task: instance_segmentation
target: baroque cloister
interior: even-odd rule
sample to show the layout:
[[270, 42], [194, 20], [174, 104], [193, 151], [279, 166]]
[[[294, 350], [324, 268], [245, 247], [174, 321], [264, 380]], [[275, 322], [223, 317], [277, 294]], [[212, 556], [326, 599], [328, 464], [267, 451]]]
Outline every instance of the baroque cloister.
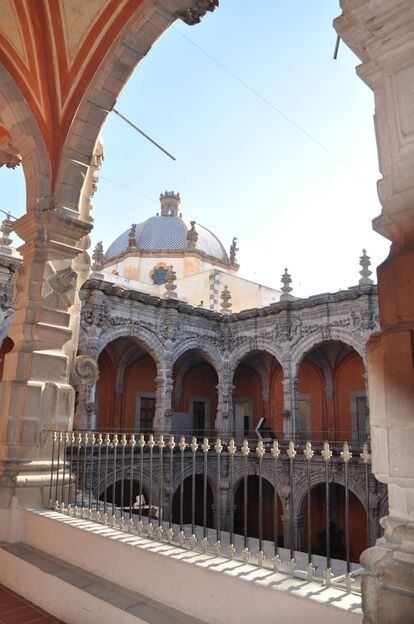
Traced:
[[[264, 308], [225, 314], [194, 307], [177, 299], [163, 299], [116, 285], [91, 272], [89, 255], [92, 200], [103, 155], [98, 134], [130, 74], [160, 36], [177, 18], [192, 26], [218, 8], [218, 0], [131, 0], [83, 3], [88, 19], [78, 21], [73, 4], [44, 1], [30, 6], [6, 0], [0, 10], [0, 166], [23, 166], [26, 188], [26, 213], [12, 227], [22, 240], [21, 259], [2, 253], [2, 376], [0, 386], [0, 537], [3, 547], [0, 580], [21, 593], [27, 590], [21, 580], [27, 571], [10, 544], [26, 544], [97, 575], [119, 557], [116, 533], [105, 549], [96, 546], [100, 537], [87, 531], [43, 511], [49, 504], [49, 485], [58, 488], [59, 465], [53, 482], [54, 444], [44, 431], [116, 430], [120, 434], [142, 428], [156, 434], [180, 432], [236, 440], [238, 447], [264, 417], [264, 434], [300, 443], [328, 439], [342, 443], [351, 435], [369, 437], [372, 451], [371, 515], [381, 515], [382, 538], [370, 522], [370, 534], [364, 533], [363, 464], [348, 476], [346, 448], [341, 463], [325, 455], [308, 488], [306, 465], [289, 444], [284, 460], [259, 453], [256, 463], [246, 458], [240, 471], [231, 451], [222, 456], [220, 443], [205, 488], [207, 523], [231, 532], [228, 517], [243, 532], [249, 523], [254, 536], [256, 518], [242, 513], [241, 480], [253, 501], [259, 496], [272, 521], [260, 525], [260, 538], [281, 541], [286, 549], [306, 549], [323, 527], [324, 500], [336, 499], [339, 519], [344, 504], [354, 513], [351, 558], [356, 561], [363, 547], [362, 607], [364, 623], [393, 624], [412, 621], [413, 604], [414, 464], [412, 460], [414, 391], [413, 343], [414, 307], [412, 280], [414, 257], [414, 123], [413, 110], [414, 16], [411, 3], [403, 0], [344, 0], [333, 28], [362, 61], [356, 72], [373, 91], [376, 106], [375, 123], [381, 174], [377, 189], [383, 210], [373, 223], [374, 229], [392, 241], [390, 255], [377, 270], [378, 287], [361, 285], [338, 293], [276, 303]], [[242, 611], [241, 622], [255, 616], [254, 595], [260, 596], [262, 617], [270, 617], [278, 607], [284, 618], [303, 613], [304, 598], [281, 591], [269, 601], [270, 590], [253, 584], [258, 594], [249, 593], [248, 584], [223, 573], [220, 578], [173, 557], [161, 565], [160, 554], [143, 549], [138, 552], [149, 577], [130, 584], [139, 556], [123, 543], [123, 569], [115, 568], [109, 582], [144, 594], [198, 621], [229, 621], [226, 612], [209, 614], [201, 606], [206, 597], [225, 591], [228, 609]], [[192, 514], [184, 480], [194, 474], [193, 488], [201, 494], [202, 460], [194, 453], [187, 462], [182, 447], [178, 473], [164, 471], [161, 445], [158, 465], [140, 463], [141, 474], [129, 473], [131, 496], [135, 480], [145, 499], [161, 497], [166, 487], [172, 495], [159, 503], [171, 509], [170, 525]], [[310, 621], [362, 621], [350, 603], [336, 611], [308, 597]], [[104, 493], [99, 473], [93, 472], [95, 449], [90, 445], [90, 472], [79, 470], [75, 480], [84, 479], [98, 504]], [[179, 579], [186, 577], [190, 593], [199, 592], [200, 604], [187, 604], [179, 596]], [[62, 545], [70, 535], [80, 545], [77, 554], [65, 554]], [[115, 505], [117, 476], [108, 474], [107, 484]], [[51, 595], [44, 597], [43, 606], [62, 616]], [[154, 575], [163, 580], [156, 595], [149, 584]], [[53, 64], [48, 60], [43, 43], [46, 39], [54, 51]], [[45, 593], [40, 572], [35, 581], [39, 596]], [[70, 592], [58, 596], [70, 612]], [[312, 535], [306, 530], [311, 506], [314, 523]], [[78, 455], [83, 448], [86, 466], [87, 446], [79, 436]], [[99, 621], [116, 617], [109, 607]], [[326, 499], [319, 488], [326, 482]]]

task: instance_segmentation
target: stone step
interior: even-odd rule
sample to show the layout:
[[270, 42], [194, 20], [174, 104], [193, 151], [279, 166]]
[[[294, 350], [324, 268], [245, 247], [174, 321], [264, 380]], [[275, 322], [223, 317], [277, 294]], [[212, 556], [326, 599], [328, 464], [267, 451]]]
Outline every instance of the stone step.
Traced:
[[[201, 620], [187, 615], [136, 592], [132, 592], [74, 566], [68, 564], [64, 561], [46, 554], [21, 542], [13, 544], [0, 543], [0, 568], [3, 553], [13, 557], [18, 562], [23, 562], [32, 568], [32, 572], [37, 573], [37, 579], [40, 579], [39, 571], [50, 578], [45, 577], [45, 591], [56, 585], [51, 583], [51, 577], [60, 581], [57, 586], [62, 593], [71, 588], [71, 596], [77, 596], [79, 605], [85, 605], [82, 614], [82, 620], [75, 620], [73, 615], [68, 611], [66, 620], [60, 613], [59, 617], [70, 624], [75, 621], [80, 621], [84, 624], [93, 623], [98, 620], [103, 623], [108, 622], [115, 622], [119, 624], [203, 624]], [[39, 607], [44, 605], [39, 592]], [[145, 574], [145, 570], [137, 569], [137, 574]], [[4, 563], [10, 564], [10, 557], [7, 557]], [[102, 618], [102, 613], [106, 613], [108, 618]], [[16, 571], [20, 569], [17, 565]], [[79, 617], [79, 612], [75, 617]]]

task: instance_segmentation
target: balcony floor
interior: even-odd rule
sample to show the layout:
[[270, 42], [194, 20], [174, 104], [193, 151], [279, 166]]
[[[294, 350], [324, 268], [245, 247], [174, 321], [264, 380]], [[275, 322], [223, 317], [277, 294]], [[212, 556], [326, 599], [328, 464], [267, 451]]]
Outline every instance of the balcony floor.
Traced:
[[0, 584], [0, 624], [64, 624], [61, 620], [56, 619], [28, 600], [5, 587]]

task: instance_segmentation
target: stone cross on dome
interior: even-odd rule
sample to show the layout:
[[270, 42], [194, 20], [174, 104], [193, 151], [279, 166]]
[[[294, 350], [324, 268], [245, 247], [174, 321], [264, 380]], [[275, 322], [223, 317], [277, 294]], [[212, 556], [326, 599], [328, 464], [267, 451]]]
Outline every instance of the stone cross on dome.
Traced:
[[180, 202], [180, 197], [179, 193], [174, 193], [174, 191], [166, 191], [160, 195], [161, 211], [161, 216], [165, 217], [168, 216], [177, 216]]

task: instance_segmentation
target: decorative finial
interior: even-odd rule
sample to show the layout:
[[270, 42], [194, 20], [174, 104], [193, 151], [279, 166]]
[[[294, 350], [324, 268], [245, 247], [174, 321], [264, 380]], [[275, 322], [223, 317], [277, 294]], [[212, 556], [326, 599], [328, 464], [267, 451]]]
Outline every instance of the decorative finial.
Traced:
[[294, 297], [290, 294], [292, 291], [292, 289], [290, 285], [292, 282], [291, 276], [288, 272], [287, 268], [284, 269], [284, 274], [282, 275], [281, 280], [283, 285], [281, 289], [282, 293], [281, 298], [280, 296], [280, 301], [292, 300]]
[[137, 225], [135, 223], [131, 225], [131, 228], [128, 237], [128, 250], [131, 250], [136, 249], [137, 245], [137, 241], [136, 230]]
[[2, 237], [0, 239], [0, 245], [2, 253], [11, 253], [10, 244], [11, 246], [12, 240], [10, 234], [13, 230], [13, 223], [9, 212], [6, 217], [2, 222], [0, 229], [2, 233]]
[[174, 191], [166, 191], [160, 194], [161, 212], [161, 216], [165, 217], [168, 216], [178, 216], [178, 209], [180, 202], [180, 197], [179, 193], [174, 193]]
[[170, 265], [167, 274], [167, 281], [165, 284], [165, 288], [164, 299], [177, 299], [177, 293], [174, 291], [177, 289], [177, 285], [174, 283], [177, 278], [175, 271], [173, 269], [173, 265]]
[[187, 237], [188, 247], [193, 248], [195, 248], [197, 243], [198, 237], [198, 232], [196, 231], [195, 226], [196, 222], [193, 220], [194, 221], [190, 221], [191, 228], [189, 229], [187, 233]]
[[359, 263], [362, 268], [360, 272], [361, 278], [359, 281], [359, 286], [371, 285], [375, 282], [369, 277], [372, 275], [372, 271], [369, 270], [371, 263], [370, 257], [366, 254], [366, 249], [363, 248]]
[[231, 298], [232, 298], [228, 288], [226, 284], [221, 294], [221, 308], [220, 312], [223, 314], [230, 314], [231, 312]]
[[230, 260], [230, 263], [235, 264], [236, 262], [236, 255], [239, 250], [239, 249], [237, 246], [237, 239], [238, 238], [234, 237], [232, 243], [230, 247], [230, 252], [229, 256]]
[[97, 272], [101, 272], [103, 268], [103, 260], [104, 256], [103, 245], [101, 241], [99, 241], [96, 245], [93, 252], [92, 257], [93, 261], [94, 261], [92, 265], [92, 271]]

